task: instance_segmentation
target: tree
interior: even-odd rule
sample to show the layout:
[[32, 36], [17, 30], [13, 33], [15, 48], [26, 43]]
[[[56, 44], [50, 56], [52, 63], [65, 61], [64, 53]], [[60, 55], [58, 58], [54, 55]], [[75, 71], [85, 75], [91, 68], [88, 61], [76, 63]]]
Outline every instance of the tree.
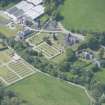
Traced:
[[0, 105], [27, 105], [29, 104], [25, 101], [21, 99], [17, 96], [15, 92], [6, 90], [6, 89], [1, 83], [0, 86]]
[[61, 6], [64, 2], [64, 0], [44, 0], [45, 9], [45, 13], [49, 15], [49, 16], [53, 16], [53, 20], [54, 19], [58, 16], [59, 12], [59, 10], [60, 4]]
[[67, 62], [62, 62], [60, 65], [60, 71], [65, 72], [69, 72], [71, 68], [71, 63]]
[[92, 89], [92, 94], [96, 100], [100, 98], [104, 92], [105, 90], [105, 85], [101, 83], [97, 83], [94, 87], [93, 91]]
[[104, 52], [105, 52], [104, 48], [100, 48], [99, 53], [98, 55], [101, 60], [104, 56]]
[[51, 16], [53, 11], [55, 7], [55, 2], [52, 0], [44, 0], [45, 9], [45, 13], [49, 15], [50, 16]]
[[10, 4], [16, 3], [22, 0], [0, 0], [0, 6], [3, 7], [8, 6]]
[[58, 40], [57, 36], [54, 32], [53, 34], [53, 38], [54, 40]]
[[68, 48], [66, 51], [66, 59], [68, 62], [72, 62], [73, 63], [77, 58], [75, 54], [75, 50], [74, 52], [71, 48]]
[[99, 42], [100, 44], [105, 46], [105, 33], [98, 35], [99, 38]]
[[87, 45], [87, 47], [88, 47], [94, 50], [98, 49], [100, 46], [99, 41], [95, 35], [89, 35], [91, 34], [87, 35], [86, 41]]
[[52, 43], [49, 37], [44, 37], [43, 40], [44, 41], [51, 46], [52, 44]]

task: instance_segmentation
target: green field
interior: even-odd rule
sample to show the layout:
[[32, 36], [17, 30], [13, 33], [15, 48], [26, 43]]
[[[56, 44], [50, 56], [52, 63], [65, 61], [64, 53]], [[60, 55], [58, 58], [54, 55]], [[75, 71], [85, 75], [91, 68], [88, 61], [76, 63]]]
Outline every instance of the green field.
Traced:
[[83, 90], [74, 86], [68, 84], [63, 81], [57, 80], [55, 78], [46, 76], [40, 73], [38, 73], [34, 75], [13, 85], [8, 88], [8, 89], [13, 90], [19, 94], [22, 98], [26, 100], [33, 105], [89, 105], [89, 101], [88, 98]]
[[67, 29], [83, 30], [92, 31], [90, 30], [95, 31], [105, 31], [105, 21], [104, 23], [105, 17], [105, 0], [65, 0], [65, 2], [61, 9], [61, 13], [63, 17], [64, 15], [64, 20], [62, 22]]

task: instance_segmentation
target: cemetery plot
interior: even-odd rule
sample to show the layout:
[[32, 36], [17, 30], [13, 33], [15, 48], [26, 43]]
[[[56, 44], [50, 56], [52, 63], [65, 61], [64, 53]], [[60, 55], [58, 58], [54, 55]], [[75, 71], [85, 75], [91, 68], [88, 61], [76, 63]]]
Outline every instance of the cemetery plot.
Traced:
[[22, 59], [15, 53], [12, 51], [8, 49], [0, 51], [0, 81], [1, 81], [6, 85], [10, 85], [16, 82], [29, 76], [35, 73], [36, 70], [37, 72], [37, 69], [36, 69], [32, 66]]
[[37, 45], [38, 50], [40, 50], [46, 57], [50, 59], [60, 54], [62, 52], [56, 48], [52, 46], [51, 46], [45, 42], [44, 42], [42, 43], [38, 46]]
[[50, 35], [47, 33], [40, 33], [39, 35], [39, 33], [35, 35], [30, 38], [29, 40], [32, 44], [37, 45], [43, 42], [44, 37], [48, 37]]

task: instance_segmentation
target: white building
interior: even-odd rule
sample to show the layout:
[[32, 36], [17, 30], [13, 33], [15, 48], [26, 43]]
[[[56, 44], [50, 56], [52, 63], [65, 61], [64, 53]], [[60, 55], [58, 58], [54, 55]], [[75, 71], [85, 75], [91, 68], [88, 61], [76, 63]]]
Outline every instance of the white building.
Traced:
[[44, 14], [44, 8], [42, 4], [43, 0], [26, 0], [22, 1], [17, 4], [13, 7], [7, 10], [5, 13], [9, 16], [15, 21], [17, 21], [19, 18], [24, 17], [28, 17], [34, 20], [35, 19], [36, 19], [42, 15]]
[[34, 20], [35, 19], [42, 15], [43, 13], [44, 15], [44, 7], [41, 5], [37, 5], [39, 6], [36, 6], [26, 11], [25, 14], [28, 18], [29, 17]]

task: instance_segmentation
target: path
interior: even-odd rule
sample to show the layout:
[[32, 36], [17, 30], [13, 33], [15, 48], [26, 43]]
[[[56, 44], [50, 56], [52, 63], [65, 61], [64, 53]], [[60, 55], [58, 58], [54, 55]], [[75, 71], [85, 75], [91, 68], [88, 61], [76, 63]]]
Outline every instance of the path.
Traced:
[[70, 32], [70, 31], [63, 30], [59, 31], [56, 31], [44, 30], [45, 29], [41, 30], [43, 29], [39, 30], [33, 29], [31, 28], [32, 31], [39, 32], [45, 32], [49, 33], [47, 32], [58, 33], [64, 33], [66, 34], [70, 33], [72, 35], [77, 37], [82, 40], [85, 40], [84, 36], [80, 34]]

